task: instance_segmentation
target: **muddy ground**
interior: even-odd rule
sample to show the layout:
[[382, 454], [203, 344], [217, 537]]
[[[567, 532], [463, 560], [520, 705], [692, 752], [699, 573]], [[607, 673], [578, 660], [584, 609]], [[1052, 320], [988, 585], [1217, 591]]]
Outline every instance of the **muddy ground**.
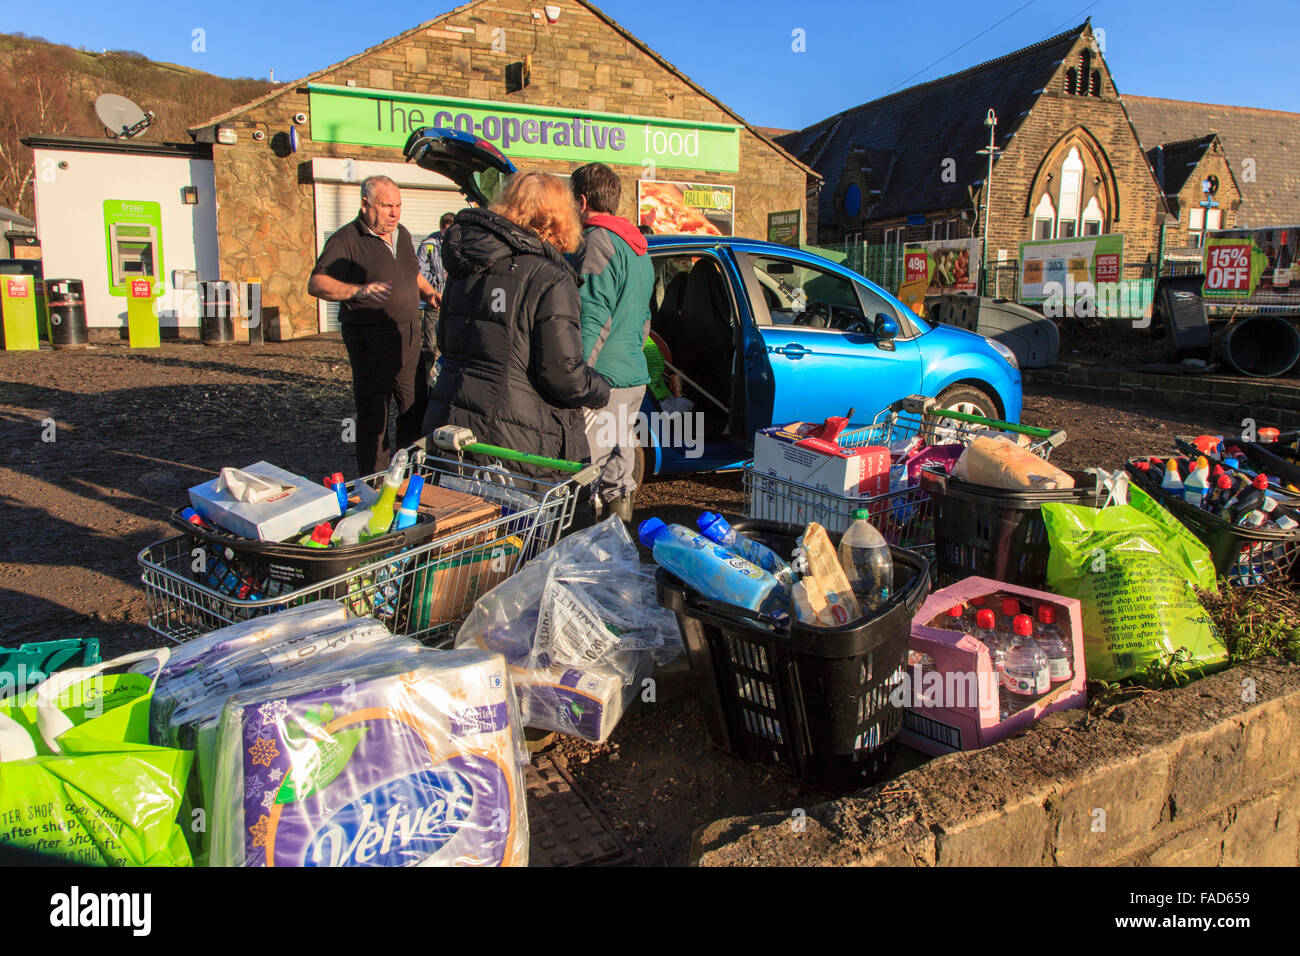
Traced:
[[[148, 610], [135, 556], [143, 547], [172, 533], [165, 514], [187, 502], [187, 489], [225, 467], [264, 459], [312, 478], [341, 470], [351, 479], [355, 469], [352, 446], [343, 442], [342, 419], [352, 414], [349, 364], [337, 336], [288, 343], [222, 348], [175, 342], [146, 353], [110, 345], [79, 351], [0, 354], [0, 646], [71, 636], [98, 636], [106, 658], [161, 642], [143, 626]], [[685, 665], [680, 661], [661, 676], [656, 703], [637, 706], [603, 747], [562, 739], [549, 750], [611, 819], [641, 864], [686, 863], [691, 832], [717, 817], [804, 805], [833, 794], [805, 791], [785, 777], [712, 750]], [[1231, 425], [1200, 420], [1193, 409], [1134, 407], [1118, 392], [1106, 404], [1031, 387], [1025, 398], [1024, 422], [1065, 428], [1071, 437], [1052, 459], [1065, 467], [1120, 466], [1127, 455], [1170, 451], [1172, 436]], [[692, 520], [703, 507], [740, 516], [745, 506], [739, 474], [719, 474], [685, 479], [653, 479], [639, 497], [638, 519], [655, 514], [667, 520]], [[921, 763], [922, 756], [904, 750], [894, 772]]]

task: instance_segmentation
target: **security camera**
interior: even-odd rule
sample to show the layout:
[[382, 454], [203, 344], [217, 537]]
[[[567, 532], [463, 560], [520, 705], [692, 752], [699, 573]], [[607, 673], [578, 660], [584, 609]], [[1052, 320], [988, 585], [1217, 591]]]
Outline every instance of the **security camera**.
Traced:
[[298, 112], [292, 117], [295, 124], [301, 125], [306, 123], [308, 119], [306, 112]]

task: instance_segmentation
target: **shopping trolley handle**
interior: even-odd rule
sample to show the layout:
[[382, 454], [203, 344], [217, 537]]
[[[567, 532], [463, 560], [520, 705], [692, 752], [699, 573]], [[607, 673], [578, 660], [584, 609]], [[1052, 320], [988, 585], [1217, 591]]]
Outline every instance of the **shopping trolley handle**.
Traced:
[[586, 466], [572, 476], [572, 480], [581, 487], [586, 487], [592, 484], [600, 475], [602, 470], [599, 465], [592, 464]]

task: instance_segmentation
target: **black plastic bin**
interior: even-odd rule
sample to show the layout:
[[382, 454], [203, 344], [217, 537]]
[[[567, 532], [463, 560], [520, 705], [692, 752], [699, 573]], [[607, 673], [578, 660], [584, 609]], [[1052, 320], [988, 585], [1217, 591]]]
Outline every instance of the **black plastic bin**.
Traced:
[[1031, 588], [1044, 588], [1050, 548], [1040, 505], [1054, 501], [1099, 508], [1106, 493], [1098, 490], [1095, 475], [1067, 470], [1076, 483], [1074, 489], [1017, 491], [975, 484], [928, 469], [921, 472], [921, 486], [930, 496], [935, 536], [935, 581], [942, 587], [973, 575]]
[[1126, 468], [1136, 484], [1151, 496], [1207, 546], [1218, 575], [1227, 579], [1231, 585], [1241, 587], [1265, 584], [1281, 585], [1289, 581], [1300, 553], [1300, 530], [1257, 529], [1234, 526], [1226, 520], [1168, 494], [1148, 474], [1137, 467], [1136, 462], [1153, 460], [1147, 457], [1126, 461]]
[[[677, 616], [695, 685], [705, 704], [706, 722], [714, 745], [743, 759], [780, 766], [799, 781], [828, 789], [862, 785], [882, 773], [894, 754], [904, 711], [890, 701], [891, 692], [900, 684], [906, 663], [912, 618], [929, 591], [929, 566], [926, 558], [906, 549], [891, 548], [895, 565], [895, 593], [884, 610], [858, 622], [835, 628], [812, 628], [793, 623], [781, 628], [745, 609], [708, 600], [662, 567], [655, 574], [658, 602]], [[736, 530], [760, 540], [788, 559], [801, 528], [772, 522], [750, 520], [734, 522]]]

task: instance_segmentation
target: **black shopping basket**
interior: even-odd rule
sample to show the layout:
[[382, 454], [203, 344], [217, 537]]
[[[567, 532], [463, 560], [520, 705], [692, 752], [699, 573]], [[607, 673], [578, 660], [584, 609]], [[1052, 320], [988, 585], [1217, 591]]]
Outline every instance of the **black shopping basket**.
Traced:
[[1289, 581], [1300, 554], [1300, 529], [1285, 530], [1241, 527], [1169, 494], [1144, 471], [1137, 466], [1137, 462], [1153, 460], [1149, 458], [1135, 458], [1126, 462], [1126, 470], [1140, 488], [1151, 496], [1207, 546], [1218, 575], [1234, 586], [1282, 585]]
[[1100, 507], [1107, 492], [1098, 488], [1095, 476], [1084, 472], [1066, 471], [1076, 481], [1073, 489], [1015, 491], [976, 484], [929, 469], [921, 472], [921, 486], [930, 496], [935, 533], [935, 580], [942, 587], [973, 575], [1032, 588], [1043, 588], [1050, 548], [1040, 506], [1045, 503], [1058, 502]]
[[[800, 781], [829, 789], [864, 784], [884, 770], [895, 750], [904, 711], [890, 697], [903, 680], [913, 613], [929, 592], [929, 566], [926, 558], [906, 549], [892, 548], [896, 591], [884, 609], [860, 621], [833, 628], [815, 628], [793, 623], [782, 627], [748, 610], [708, 600], [663, 568], [656, 573], [656, 593], [661, 604], [677, 616], [695, 685], [706, 704], [706, 720], [713, 744], [744, 759], [780, 766]], [[748, 520], [735, 522], [735, 529], [757, 539], [788, 558], [802, 529], [780, 523]]]

